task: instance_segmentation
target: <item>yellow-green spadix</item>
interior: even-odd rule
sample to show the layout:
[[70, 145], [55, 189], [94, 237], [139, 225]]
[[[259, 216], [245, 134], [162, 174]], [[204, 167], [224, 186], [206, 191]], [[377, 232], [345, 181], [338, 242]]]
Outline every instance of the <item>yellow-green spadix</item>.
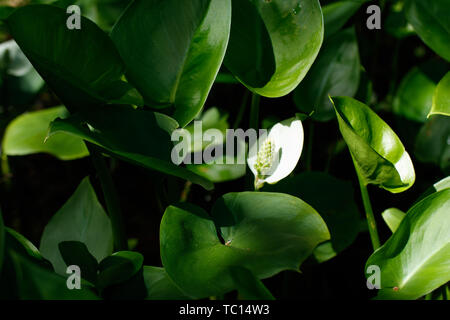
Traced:
[[255, 189], [261, 188], [265, 183], [274, 184], [286, 177], [294, 170], [300, 158], [302, 152], [304, 140], [304, 133], [301, 121], [296, 118], [290, 118], [274, 125], [270, 130], [268, 134], [259, 137], [258, 142], [250, 146], [249, 155], [247, 159], [248, 164], [255, 177]]

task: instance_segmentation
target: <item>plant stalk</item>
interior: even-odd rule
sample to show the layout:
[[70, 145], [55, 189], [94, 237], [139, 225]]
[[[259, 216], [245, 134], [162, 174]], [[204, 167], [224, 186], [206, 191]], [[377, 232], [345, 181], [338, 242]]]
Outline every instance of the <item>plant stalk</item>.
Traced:
[[89, 143], [86, 143], [88, 149], [93, 163], [98, 175], [102, 189], [108, 213], [111, 220], [112, 230], [113, 231], [114, 247], [116, 251], [128, 250], [127, 240], [125, 234], [125, 229], [117, 191], [114, 185], [112, 177], [107, 166], [104, 158], [95, 146]]
[[[358, 177], [361, 193], [363, 203], [365, 210], [368, 226], [372, 244], [374, 251], [380, 247], [380, 242], [379, 238], [375, 219], [367, 188], [362, 179], [359, 173], [357, 172]], [[357, 171], [356, 166], [355, 167], [356, 171]]]

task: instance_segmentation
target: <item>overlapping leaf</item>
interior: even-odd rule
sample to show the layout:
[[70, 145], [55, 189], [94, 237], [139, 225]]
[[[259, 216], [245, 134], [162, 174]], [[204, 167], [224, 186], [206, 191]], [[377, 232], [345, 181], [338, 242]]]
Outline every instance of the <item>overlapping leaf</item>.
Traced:
[[341, 133], [348, 146], [354, 162], [357, 171], [365, 184], [375, 184], [393, 193], [398, 193], [406, 190], [412, 186], [415, 180], [415, 172], [412, 162], [401, 141], [393, 131], [377, 114], [364, 104], [358, 101], [348, 97], [333, 97], [332, 99], [337, 116]]
[[439, 192], [432, 194], [415, 205], [409, 210], [395, 232], [387, 242], [368, 259], [366, 266], [375, 265], [379, 266], [381, 271], [381, 289], [378, 294], [379, 299], [417, 299], [446, 283], [450, 280], [450, 235], [448, 231], [450, 227], [450, 189], [447, 188]]
[[[236, 288], [234, 281], [230, 273], [230, 267], [237, 266], [246, 268], [259, 279], [269, 277], [283, 270], [298, 270], [299, 266], [311, 253], [318, 244], [329, 239], [329, 233], [324, 222], [314, 209], [300, 199], [285, 194], [253, 192], [227, 194], [218, 200], [212, 209], [212, 218], [200, 208], [190, 205], [169, 206], [166, 211], [162, 220], [160, 237], [162, 262], [170, 278], [188, 295], [197, 298], [224, 293]], [[215, 224], [220, 231], [223, 243], [218, 239]]]
[[127, 78], [136, 86], [143, 96], [147, 104], [157, 107], [175, 106], [174, 117], [182, 127], [189, 123], [201, 110], [222, 62], [228, 41], [231, 18], [231, 0], [168, 0], [162, 2], [158, 0], [136, 0], [127, 9], [115, 26], [111, 35], [127, 67]]
[[248, 0], [233, 0], [233, 14], [230, 41], [224, 63], [231, 72], [246, 86], [252, 91], [260, 95], [270, 97], [278, 97], [286, 95], [294, 89], [305, 76], [317, 56], [323, 40], [324, 28], [321, 8], [318, 0], [274, 0], [270, 1]]

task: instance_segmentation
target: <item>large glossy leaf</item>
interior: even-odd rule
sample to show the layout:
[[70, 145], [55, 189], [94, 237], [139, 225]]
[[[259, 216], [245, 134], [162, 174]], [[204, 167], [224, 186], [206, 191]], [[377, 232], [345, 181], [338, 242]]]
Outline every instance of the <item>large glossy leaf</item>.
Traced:
[[[219, 183], [238, 179], [244, 176], [247, 168], [247, 164], [237, 164], [237, 159], [234, 157], [223, 157], [222, 160], [223, 164], [197, 164], [199, 165], [192, 164], [188, 164], [187, 168], [198, 175], [203, 177], [215, 183]], [[235, 163], [233, 164], [227, 164], [227, 161]]]
[[336, 112], [341, 133], [346, 142], [352, 156], [358, 174], [362, 179], [365, 184], [374, 184], [393, 193], [403, 192], [412, 186], [415, 180], [415, 172], [412, 162], [401, 141], [393, 131], [377, 114], [364, 104], [358, 101], [348, 97], [333, 97], [332, 99]]
[[160, 268], [151, 266], [144, 266], [143, 271], [145, 284], [147, 288], [148, 293], [147, 298], [149, 300], [186, 300], [190, 298], [181, 291], [173, 282], [168, 276], [164, 268]]
[[12, 121], [7, 127], [3, 138], [2, 147], [2, 151], [4, 155], [13, 156], [19, 156], [37, 153], [48, 153], [62, 160], [71, 160], [81, 158], [90, 155], [82, 139], [65, 134], [58, 135], [54, 138], [45, 141], [50, 123], [58, 117], [65, 117], [67, 113], [66, 109], [61, 106], [53, 108], [26, 113], [21, 115]]
[[433, 50], [448, 61], [450, 61], [450, 21], [448, 18], [448, 13], [450, 10], [450, 0], [435, 0], [431, 1], [427, 0], [407, 0], [405, 4], [405, 13], [408, 20], [413, 26], [420, 38]]
[[127, 66], [127, 77], [144, 96], [146, 103], [156, 107], [175, 106], [174, 117], [182, 127], [189, 123], [201, 110], [220, 67], [223, 59], [228, 41], [231, 18], [231, 0], [168, 0], [164, 1], [154, 0], [136, 0], [127, 9], [113, 29], [111, 36]]
[[414, 151], [417, 158], [420, 161], [428, 163], [433, 163], [441, 167], [444, 172], [448, 171], [450, 168], [450, 144], [448, 143], [450, 138], [450, 117], [441, 115], [434, 115], [429, 118], [425, 124], [420, 130], [416, 138]]
[[[110, 105], [104, 109], [99, 107], [88, 114], [88, 125], [76, 115], [65, 120], [57, 119], [50, 125], [49, 138], [59, 132], [69, 133], [99, 146], [109, 153], [126, 161], [154, 170], [188, 180], [200, 185], [209, 190], [213, 188], [213, 184], [208, 180], [182, 167], [173, 164], [171, 160], [171, 153], [172, 143], [170, 139], [170, 134], [178, 125], [176, 121], [171, 118], [161, 114], [127, 107]], [[108, 117], [104, 117], [104, 112], [108, 112]]]
[[[235, 266], [245, 267], [259, 279], [269, 277], [283, 270], [298, 270], [299, 266], [311, 253], [318, 244], [329, 239], [329, 233], [324, 222], [314, 209], [300, 199], [284, 194], [256, 192], [228, 193], [216, 202], [212, 211], [212, 218], [200, 208], [190, 205], [169, 206], [162, 219], [160, 237], [162, 262], [170, 278], [188, 295], [197, 298], [221, 294], [237, 288], [230, 274], [230, 267]], [[215, 224], [220, 231], [223, 242], [218, 238]]]
[[[268, 185], [263, 189], [266, 191], [273, 191], [290, 194], [303, 200], [312, 206], [319, 213], [326, 223], [331, 234], [331, 248], [324, 251], [330, 244], [328, 243], [321, 244], [314, 252], [315, 258], [320, 262], [328, 260], [352, 244], [359, 232], [361, 219], [355, 201], [354, 194], [354, 190], [350, 182], [341, 180], [320, 172], [307, 172], [286, 179], [281, 181], [275, 185]], [[322, 254], [326, 251], [326, 255]]]
[[409, 210], [396, 231], [387, 242], [368, 259], [366, 266], [375, 265], [379, 266], [381, 271], [381, 289], [378, 295], [379, 299], [416, 299], [436, 289], [450, 280], [450, 235], [448, 231], [450, 227], [450, 188], [445, 190], [432, 194], [415, 205]]
[[432, 108], [428, 116], [435, 114], [439, 114], [443, 115], [450, 116], [450, 73], [449, 71], [439, 83], [434, 94]]
[[354, 96], [358, 89], [360, 77], [360, 64], [358, 48], [355, 31], [352, 28], [341, 31], [326, 41], [318, 57], [310, 71], [294, 92], [294, 100], [298, 109], [305, 114], [309, 114], [314, 111], [311, 118], [321, 121], [328, 121], [335, 117], [335, 113], [331, 102], [329, 98], [330, 95], [341, 96]]
[[99, 261], [112, 253], [113, 243], [111, 224], [110, 220], [98, 200], [88, 178], [85, 178], [68, 201], [64, 205], [52, 218], [46, 226], [42, 235], [40, 243], [40, 250], [43, 256], [52, 262], [56, 272], [64, 275], [66, 271], [66, 264], [62, 257], [58, 246], [61, 242], [68, 241], [76, 241], [84, 243], [91, 254]]
[[18, 9], [11, 14], [6, 21], [11, 34], [30, 61], [36, 69], [63, 102], [71, 110], [88, 110], [94, 106], [111, 101], [136, 102], [135, 99], [129, 99], [128, 93], [133, 91], [131, 86], [121, 80], [125, 67], [113, 43], [107, 35], [91, 21], [82, 16], [80, 30], [71, 30], [67, 28], [66, 21], [68, 17], [64, 9], [46, 5], [30, 5]]
[[367, 2], [369, 0], [344, 0], [330, 3], [322, 7], [324, 19], [325, 35], [325, 39], [331, 36], [341, 29], [352, 16], [356, 13], [363, 3]]
[[317, 56], [323, 40], [324, 29], [321, 8], [318, 0], [273, 0], [269, 1], [251, 0], [233, 0], [233, 8], [232, 29], [226, 57], [224, 62], [227, 67], [240, 81], [252, 91], [260, 95], [270, 97], [278, 97], [286, 95], [294, 89], [305, 76]]
[[442, 78], [446, 71], [447, 64], [439, 61], [430, 61], [420, 66], [412, 68], [402, 80], [395, 96], [393, 103], [393, 109], [394, 113], [407, 119], [419, 122], [425, 122], [432, 106], [433, 102], [433, 96], [435, 92], [438, 81]]

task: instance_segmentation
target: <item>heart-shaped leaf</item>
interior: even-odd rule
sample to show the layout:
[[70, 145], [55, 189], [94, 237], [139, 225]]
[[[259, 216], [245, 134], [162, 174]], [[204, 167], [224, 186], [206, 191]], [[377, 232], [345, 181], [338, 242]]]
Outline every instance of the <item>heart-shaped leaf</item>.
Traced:
[[429, 47], [442, 57], [449, 61], [450, 61], [450, 21], [448, 18], [448, 13], [450, 10], [450, 1], [446, 0], [435, 0], [431, 1], [427, 0], [407, 0], [405, 4], [405, 13], [408, 20], [412, 25], [419, 36]]
[[370, 257], [366, 264], [366, 271], [368, 266], [375, 265], [381, 269], [381, 289], [378, 294], [378, 299], [417, 299], [446, 283], [450, 280], [449, 266], [450, 258], [450, 221], [449, 217], [450, 209], [450, 189], [446, 189], [429, 196], [415, 205], [409, 210], [396, 231], [387, 242]]
[[[256, 192], [229, 193], [217, 201], [212, 210], [212, 218], [200, 208], [190, 205], [169, 206], [162, 219], [160, 236], [161, 258], [169, 277], [189, 296], [200, 298], [224, 293], [237, 288], [228, 267], [237, 266], [248, 268], [258, 279], [270, 277], [283, 270], [298, 270], [299, 266], [312, 252], [318, 244], [329, 239], [329, 233], [324, 222], [314, 209], [300, 199], [284, 194]], [[216, 224], [223, 239], [223, 244], [217, 237]]]
[[360, 78], [360, 62], [355, 30], [352, 28], [341, 31], [330, 38], [325, 43], [318, 57], [307, 75], [294, 92], [294, 100], [298, 109], [307, 114], [313, 113], [311, 117], [316, 120], [323, 121], [328, 121], [335, 117], [335, 112], [329, 98], [330, 95], [348, 96], [354, 96], [358, 89]]
[[247, 87], [252, 91], [260, 95], [270, 97], [278, 97], [286, 95], [294, 89], [303, 79], [316, 58], [322, 44], [324, 32], [323, 19], [320, 5], [317, 0], [273, 0], [269, 1], [249, 0], [234, 0], [230, 41], [224, 62], [228, 69]]
[[439, 83], [434, 94], [432, 108], [428, 116], [428, 117], [434, 114], [438, 114], [448, 116], [450, 116], [450, 72], [448, 72]]
[[110, 220], [98, 200], [88, 178], [85, 178], [68, 201], [64, 205], [51, 219], [45, 228], [41, 238], [40, 246], [40, 250], [43, 256], [52, 262], [56, 272], [60, 274], [65, 274], [66, 270], [66, 264], [62, 257], [58, 247], [59, 243], [66, 241], [76, 241], [84, 243], [91, 254], [99, 261], [112, 253], [113, 245], [113, 240], [111, 224]]
[[409, 155], [398, 137], [393, 131], [377, 114], [364, 104], [354, 99], [347, 97], [333, 97], [332, 99], [339, 123], [339, 127], [342, 135], [347, 144], [354, 162], [358, 174], [366, 185], [371, 184], [377, 185], [393, 193], [403, 192], [412, 186], [415, 180], [415, 173], [413, 165]]
[[231, 18], [231, 0], [167, 0], [162, 2], [158, 0], [136, 0], [127, 9], [115, 26], [111, 35], [127, 67], [127, 77], [138, 89], [144, 97], [147, 104], [157, 107], [175, 106], [175, 112], [173, 116], [182, 127], [192, 121], [202, 108], [222, 62], [228, 41]]
[[[330, 231], [332, 248], [328, 248], [330, 243], [321, 244], [314, 252], [315, 257], [320, 263], [328, 260], [352, 244], [359, 232], [361, 220], [355, 201], [354, 194], [355, 193], [351, 183], [347, 181], [343, 181], [336, 178], [320, 172], [306, 172], [286, 179], [274, 185], [267, 185], [264, 190], [266, 191], [286, 193], [299, 198], [305, 201], [313, 207], [319, 213], [326, 223]], [[326, 255], [322, 254], [327, 251]]]
[[385, 210], [382, 214], [382, 216], [384, 220], [388, 226], [390, 230], [394, 233], [397, 229], [401, 222], [405, 216], [404, 212], [396, 208], [390, 208]]
[[[89, 126], [76, 115], [64, 120], [58, 119], [50, 125], [49, 138], [59, 132], [69, 133], [99, 146], [109, 153], [123, 160], [154, 170], [188, 180], [200, 185], [209, 190], [213, 188], [213, 184], [208, 180], [182, 167], [175, 165], [171, 159], [171, 152], [172, 144], [170, 140], [170, 134], [178, 125], [176, 121], [169, 117], [161, 114], [139, 109], [135, 110], [126, 106], [117, 106], [111, 105], [103, 108], [99, 107], [87, 114]], [[108, 112], [108, 117], [104, 117], [104, 112]]]
[[133, 88], [121, 80], [125, 67], [116, 48], [108, 36], [89, 19], [81, 17], [81, 29], [70, 30], [66, 24], [68, 16], [66, 10], [48, 5], [29, 5], [16, 10], [7, 18], [6, 23], [10, 32], [24, 53], [36, 69], [67, 107], [70, 111], [79, 110], [88, 110], [97, 105], [109, 102], [119, 102], [123, 98], [126, 103], [131, 102], [128, 95]]
[[81, 158], [90, 155], [82, 139], [64, 134], [58, 136], [47, 141], [45, 139], [47, 135], [49, 124], [58, 117], [63, 117], [67, 115], [67, 111], [63, 106], [58, 107], [26, 113], [21, 115], [12, 121], [6, 129], [2, 143], [2, 150], [4, 155], [13, 156], [26, 155], [43, 152], [51, 154], [62, 160], [71, 160]]
[[186, 300], [191, 299], [181, 291], [173, 282], [169, 277], [166, 272], [164, 268], [160, 268], [151, 266], [144, 266], [143, 269], [144, 279], [147, 289], [148, 293], [147, 298], [149, 300]]

